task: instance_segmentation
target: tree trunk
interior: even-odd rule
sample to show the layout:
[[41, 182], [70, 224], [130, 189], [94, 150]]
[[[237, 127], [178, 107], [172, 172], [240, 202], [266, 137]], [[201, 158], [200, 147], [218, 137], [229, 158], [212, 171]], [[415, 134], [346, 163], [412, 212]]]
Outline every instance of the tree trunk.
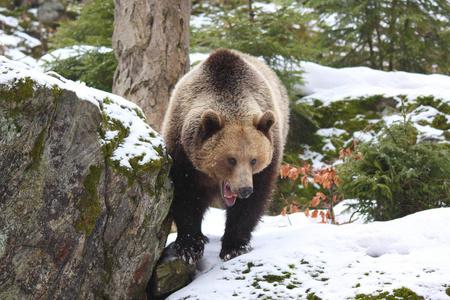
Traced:
[[168, 105], [170, 94], [179, 78], [189, 70], [189, 23], [191, 4], [190, 0], [152, 0], [138, 1], [114, 0], [115, 6], [115, 18], [114, 23], [113, 46], [118, 63], [115, 73], [112, 91], [137, 104], [141, 107], [146, 115], [147, 121], [156, 131], [160, 131], [163, 119]]

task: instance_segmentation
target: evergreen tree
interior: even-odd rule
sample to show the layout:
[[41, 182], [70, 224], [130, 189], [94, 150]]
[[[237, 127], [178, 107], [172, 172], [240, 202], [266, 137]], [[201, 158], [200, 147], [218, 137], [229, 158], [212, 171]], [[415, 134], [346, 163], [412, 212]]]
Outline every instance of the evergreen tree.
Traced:
[[432, 143], [417, 143], [417, 130], [404, 115], [404, 121], [383, 128], [378, 143], [362, 143], [358, 145], [357, 151], [338, 167], [339, 177], [341, 181], [339, 187], [342, 194], [347, 198], [352, 198], [360, 200], [355, 204], [349, 205], [358, 211], [367, 215], [375, 221], [386, 221], [430, 208], [450, 206], [450, 155], [448, 145]]
[[55, 60], [45, 67], [56, 72], [69, 79], [74, 80], [84, 81], [88, 86], [111, 92], [112, 88], [114, 72], [117, 65], [117, 61], [112, 50], [108, 51], [100, 47], [106, 47], [111, 48], [112, 44], [111, 40], [114, 28], [114, 4], [113, 0], [93, 0], [91, 4], [79, 7], [80, 11], [79, 17], [75, 20], [64, 22], [58, 29], [55, 35], [51, 40], [51, 49], [56, 49], [81, 45], [95, 46], [94, 50], [87, 50], [81, 46], [78, 55], [62, 60]]
[[361, 1], [351, 0], [308, 0], [305, 4], [315, 9], [321, 17], [321, 25], [323, 30], [320, 36], [320, 43], [327, 51], [318, 59], [322, 63], [338, 67], [366, 65], [376, 69], [392, 71], [397, 70], [424, 73], [429, 73], [436, 71], [446, 74], [450, 73], [450, 3], [446, 0], [365, 0]]
[[295, 0], [269, 1], [260, 1], [256, 4], [251, 0], [236, 0], [234, 1], [222, 1], [218, 2], [210, 1], [212, 5], [201, 5], [206, 1], [199, 1], [193, 8], [193, 14], [201, 15], [210, 19], [211, 23], [205, 22], [201, 27], [191, 26], [191, 50], [202, 52], [209, 52], [218, 48], [225, 48], [238, 50], [264, 59], [266, 63], [276, 71], [292, 96], [296, 94], [295, 88], [301, 84], [301, 71], [299, 67], [299, 61], [313, 57], [314, 52], [311, 43], [311, 36], [314, 34], [309, 25], [312, 17], [310, 14], [302, 13], [302, 6]]

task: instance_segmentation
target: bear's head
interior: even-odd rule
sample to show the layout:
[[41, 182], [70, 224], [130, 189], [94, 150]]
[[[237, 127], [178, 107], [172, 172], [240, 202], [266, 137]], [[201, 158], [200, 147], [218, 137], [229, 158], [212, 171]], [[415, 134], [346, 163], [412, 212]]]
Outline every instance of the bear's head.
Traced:
[[275, 116], [273, 112], [269, 110], [262, 114], [258, 114], [248, 118], [245, 122], [235, 122], [231, 121], [227, 122], [223, 116], [209, 109], [204, 112], [201, 117], [199, 127], [199, 142], [192, 161], [196, 169], [206, 174], [216, 182], [220, 187], [222, 199], [228, 206], [232, 206], [235, 202], [237, 197], [242, 198], [247, 198], [253, 193], [253, 174], [259, 173], [269, 165], [272, 159], [273, 149], [271, 128], [275, 122]]

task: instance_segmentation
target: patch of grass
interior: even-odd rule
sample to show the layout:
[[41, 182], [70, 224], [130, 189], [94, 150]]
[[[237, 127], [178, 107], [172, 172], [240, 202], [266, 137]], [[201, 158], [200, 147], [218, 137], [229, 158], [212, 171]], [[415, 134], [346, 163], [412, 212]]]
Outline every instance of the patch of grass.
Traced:
[[323, 299], [315, 295], [314, 291], [313, 293], [308, 294], [307, 296], [307, 300], [321, 300]]
[[284, 275], [273, 275], [271, 274], [265, 275], [262, 277], [266, 280], [263, 280], [270, 283], [277, 282], [281, 282], [286, 279], [289, 279], [292, 273], [284, 272], [283, 271]]
[[263, 275], [263, 277], [261, 278], [255, 278], [253, 283], [252, 284], [253, 287], [257, 289], [261, 289], [261, 287], [258, 283], [264, 281], [270, 283], [274, 283], [274, 287], [275, 286], [284, 282], [283, 281], [290, 278], [292, 274], [288, 272], [282, 272], [283, 275], [277, 275], [271, 274]]
[[247, 269], [241, 272], [244, 274], [250, 273], [252, 267], [254, 267], [254, 264], [252, 262], [248, 262], [250, 263], [247, 263]]
[[377, 291], [378, 293], [377, 295], [357, 294], [354, 299], [367, 300], [396, 300], [400, 299], [407, 300], [420, 300], [424, 298], [419, 297], [416, 293], [409, 289], [405, 287], [401, 287], [403, 288], [393, 290], [393, 292], [392, 293], [388, 292], [383, 292]]

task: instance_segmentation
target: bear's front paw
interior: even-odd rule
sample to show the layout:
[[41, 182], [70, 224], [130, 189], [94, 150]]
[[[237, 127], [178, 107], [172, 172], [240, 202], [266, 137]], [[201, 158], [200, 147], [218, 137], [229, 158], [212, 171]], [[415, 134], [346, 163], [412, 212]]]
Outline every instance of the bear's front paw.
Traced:
[[222, 248], [221, 252], [220, 253], [220, 258], [224, 260], [225, 261], [227, 261], [231, 259], [246, 253], [250, 252], [252, 249], [250, 245], [243, 245], [245, 246], [241, 246], [233, 248]]
[[202, 234], [193, 236], [189, 235], [182, 237], [178, 237], [176, 241], [174, 246], [175, 252], [178, 256], [188, 264], [195, 263], [203, 257], [204, 249], [204, 245], [209, 241], [207, 237]]

